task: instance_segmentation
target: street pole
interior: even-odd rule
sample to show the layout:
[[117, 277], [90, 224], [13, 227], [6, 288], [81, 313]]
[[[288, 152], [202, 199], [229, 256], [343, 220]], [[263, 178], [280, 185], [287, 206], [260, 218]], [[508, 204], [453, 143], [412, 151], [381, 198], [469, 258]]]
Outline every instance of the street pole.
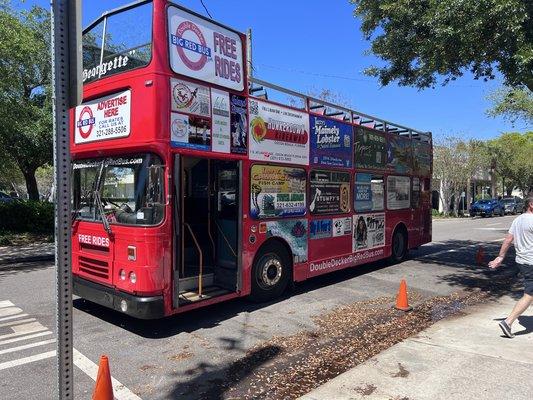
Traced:
[[248, 28], [247, 31], [246, 35], [247, 43], [246, 49], [247, 61], [247, 66], [248, 80], [253, 77], [253, 73], [252, 52], [252, 32], [251, 28]]
[[69, 108], [78, 104], [81, 99], [80, 74], [81, 68], [81, 0], [51, 0], [52, 16], [51, 36], [52, 40], [53, 92], [54, 140], [54, 184], [56, 189], [55, 204], [55, 244], [56, 292], [57, 364], [58, 399], [73, 399], [73, 339], [71, 253], [71, 204], [70, 157], [70, 127]]

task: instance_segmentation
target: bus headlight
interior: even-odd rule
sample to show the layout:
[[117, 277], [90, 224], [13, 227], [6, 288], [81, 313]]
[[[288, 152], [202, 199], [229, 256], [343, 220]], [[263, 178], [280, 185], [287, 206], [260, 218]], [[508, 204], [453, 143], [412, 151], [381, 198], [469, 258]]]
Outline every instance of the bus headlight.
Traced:
[[126, 312], [128, 308], [128, 306], [126, 300], [121, 300], [120, 303], [120, 307], [122, 312]]
[[126, 271], [122, 269], [119, 272], [119, 276], [121, 280], [126, 280]]
[[134, 284], [136, 283], [137, 279], [135, 272], [130, 272], [129, 278], [131, 283]]

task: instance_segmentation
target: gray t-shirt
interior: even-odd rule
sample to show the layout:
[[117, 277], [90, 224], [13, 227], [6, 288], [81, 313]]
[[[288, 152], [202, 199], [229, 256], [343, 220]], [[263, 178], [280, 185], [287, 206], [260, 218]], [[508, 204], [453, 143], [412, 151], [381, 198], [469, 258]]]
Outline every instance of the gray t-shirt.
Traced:
[[524, 264], [533, 265], [533, 213], [524, 213], [518, 217], [513, 221], [508, 232], [514, 236], [514, 244], [516, 252], [516, 262], [519, 264]]

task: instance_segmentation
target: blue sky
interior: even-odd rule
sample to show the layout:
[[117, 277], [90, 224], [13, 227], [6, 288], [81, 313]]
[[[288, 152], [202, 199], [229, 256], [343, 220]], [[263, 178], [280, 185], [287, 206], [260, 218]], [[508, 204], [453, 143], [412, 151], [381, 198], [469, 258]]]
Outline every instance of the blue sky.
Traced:
[[[331, 0], [327, 2], [316, 0], [271, 1], [203, 0], [214, 19], [243, 32], [252, 27], [253, 35], [253, 58], [256, 77], [302, 92], [327, 88], [338, 93], [359, 111], [417, 129], [432, 131], [436, 137], [448, 134], [469, 138], [474, 137], [482, 139], [491, 138], [505, 131], [522, 131], [526, 127], [518, 123], [514, 126], [500, 118], [491, 118], [485, 115], [485, 111], [490, 105], [485, 96], [502, 84], [501, 78], [490, 82], [476, 81], [468, 74], [447, 86], [420, 91], [416, 89], [393, 84], [382, 88], [376, 79], [363, 74], [364, 68], [376, 62], [376, 58], [365, 54], [369, 46], [359, 30], [360, 22], [352, 15], [353, 7], [347, 0]], [[84, 26], [105, 11], [130, 2], [126, 0], [82, 0]], [[206, 16], [200, 0], [182, 0], [179, 4]], [[49, 7], [49, 0], [26, 1], [26, 5], [37, 4], [44, 7]]]

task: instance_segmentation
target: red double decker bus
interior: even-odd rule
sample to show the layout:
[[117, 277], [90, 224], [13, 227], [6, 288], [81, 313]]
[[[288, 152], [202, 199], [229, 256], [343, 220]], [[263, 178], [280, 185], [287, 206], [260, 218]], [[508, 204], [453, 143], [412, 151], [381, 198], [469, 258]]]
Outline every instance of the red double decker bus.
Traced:
[[[431, 241], [430, 179], [432, 166], [432, 134], [422, 132], [247, 77], [246, 36], [236, 31], [165, 0], [141, 1], [107, 12], [83, 30], [84, 103], [72, 110], [73, 204], [72, 269], [75, 293], [83, 298], [141, 319], [159, 318], [248, 294], [260, 302], [280, 295], [290, 284], [332, 271], [390, 257], [395, 263], [403, 260], [409, 250]], [[293, 101], [282, 104], [289, 96]]]

